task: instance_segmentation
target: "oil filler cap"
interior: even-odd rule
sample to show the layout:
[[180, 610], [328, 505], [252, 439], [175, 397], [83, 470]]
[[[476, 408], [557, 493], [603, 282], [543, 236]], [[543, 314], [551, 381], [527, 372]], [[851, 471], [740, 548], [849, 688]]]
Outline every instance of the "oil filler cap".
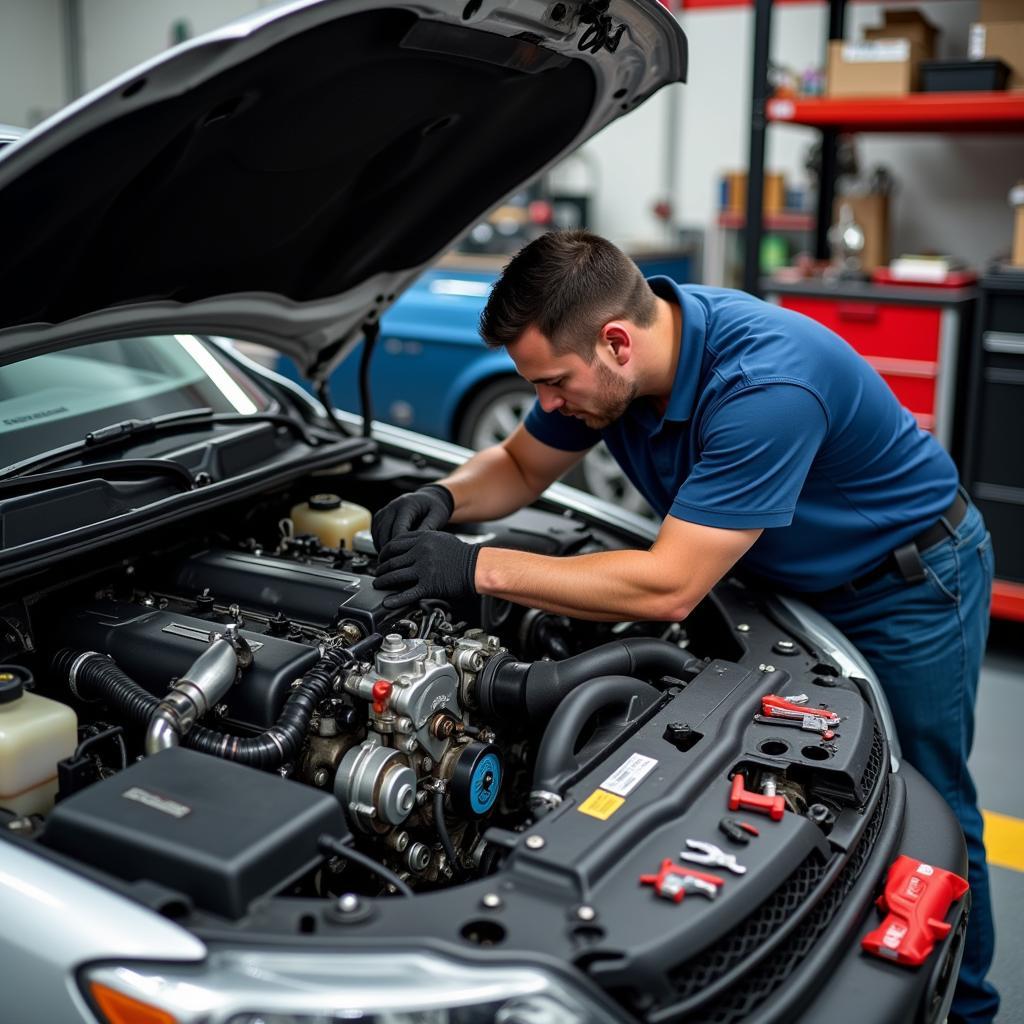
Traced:
[[33, 681], [32, 675], [25, 669], [19, 666], [11, 665], [0, 665], [0, 704], [10, 703], [22, 697], [25, 687], [31, 688]]
[[449, 787], [450, 799], [454, 810], [465, 816], [481, 817], [489, 813], [495, 804], [499, 793], [503, 775], [503, 766], [500, 750], [492, 744], [473, 741], [466, 746], [457, 758]]

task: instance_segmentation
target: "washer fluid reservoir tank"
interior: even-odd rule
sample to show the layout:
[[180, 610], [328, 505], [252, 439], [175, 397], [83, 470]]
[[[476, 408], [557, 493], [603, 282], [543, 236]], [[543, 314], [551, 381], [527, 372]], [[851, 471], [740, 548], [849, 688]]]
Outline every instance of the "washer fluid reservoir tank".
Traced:
[[371, 528], [371, 513], [367, 508], [344, 500], [336, 494], [318, 494], [310, 497], [308, 501], [295, 505], [290, 513], [296, 535], [313, 534], [327, 547], [352, 549], [354, 536], [357, 532]]
[[42, 814], [52, 809], [57, 788], [57, 762], [73, 754], [77, 744], [77, 716], [72, 707], [24, 690], [32, 680], [31, 674], [19, 666], [0, 666], [0, 807], [19, 815]]

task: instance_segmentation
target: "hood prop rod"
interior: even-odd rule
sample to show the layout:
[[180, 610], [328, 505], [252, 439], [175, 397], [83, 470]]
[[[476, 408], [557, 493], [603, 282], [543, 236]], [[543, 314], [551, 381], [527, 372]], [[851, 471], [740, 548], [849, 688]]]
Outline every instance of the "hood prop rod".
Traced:
[[363, 325], [364, 337], [364, 343], [359, 366], [359, 384], [361, 411], [363, 417], [362, 436], [368, 439], [371, 437], [371, 432], [373, 416], [372, 399], [370, 383], [370, 365], [372, 356], [380, 331], [380, 323], [378, 319], [369, 320]]

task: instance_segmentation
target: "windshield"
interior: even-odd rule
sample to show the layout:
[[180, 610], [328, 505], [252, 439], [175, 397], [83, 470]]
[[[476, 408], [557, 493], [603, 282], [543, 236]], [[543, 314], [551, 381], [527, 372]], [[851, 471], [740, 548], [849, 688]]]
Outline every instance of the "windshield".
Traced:
[[247, 377], [194, 335], [139, 337], [98, 342], [65, 351], [45, 354], [0, 367], [0, 462], [8, 465], [82, 439], [89, 432], [126, 419], [145, 418], [206, 406], [217, 412], [249, 414], [268, 410], [272, 403]]

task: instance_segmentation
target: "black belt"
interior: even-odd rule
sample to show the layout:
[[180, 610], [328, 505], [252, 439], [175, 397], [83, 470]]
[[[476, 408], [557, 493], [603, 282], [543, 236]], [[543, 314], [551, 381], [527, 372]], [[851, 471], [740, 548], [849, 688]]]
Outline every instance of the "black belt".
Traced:
[[923, 581], [926, 576], [920, 555], [952, 535], [966, 513], [968, 504], [962, 491], [958, 490], [953, 502], [941, 515], [938, 520], [911, 540], [886, 556], [879, 564], [860, 576], [828, 593], [856, 591], [890, 573], [895, 572], [911, 583]]

